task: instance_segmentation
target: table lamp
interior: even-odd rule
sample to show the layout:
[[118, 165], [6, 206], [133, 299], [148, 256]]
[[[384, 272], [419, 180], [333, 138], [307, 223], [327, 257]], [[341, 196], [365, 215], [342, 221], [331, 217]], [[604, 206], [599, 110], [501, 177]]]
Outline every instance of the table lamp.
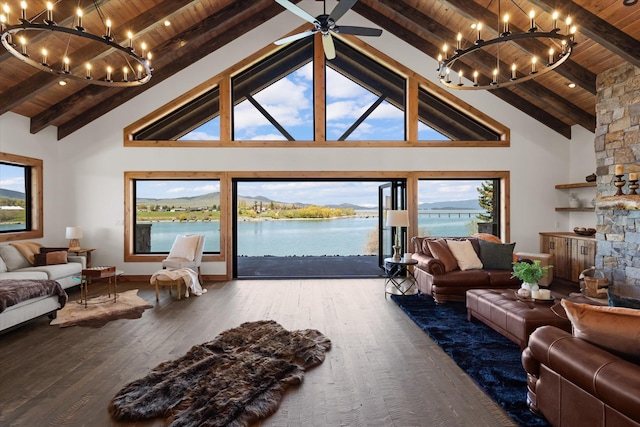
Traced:
[[75, 250], [80, 249], [79, 239], [83, 237], [83, 232], [81, 227], [75, 226], [70, 227], [66, 227], [65, 237], [69, 240], [69, 250]]
[[399, 238], [401, 233], [401, 227], [408, 227], [409, 225], [408, 210], [391, 210], [387, 212], [386, 225], [390, 227], [397, 227], [395, 237], [395, 241], [393, 259], [396, 262], [401, 260], [401, 247]]

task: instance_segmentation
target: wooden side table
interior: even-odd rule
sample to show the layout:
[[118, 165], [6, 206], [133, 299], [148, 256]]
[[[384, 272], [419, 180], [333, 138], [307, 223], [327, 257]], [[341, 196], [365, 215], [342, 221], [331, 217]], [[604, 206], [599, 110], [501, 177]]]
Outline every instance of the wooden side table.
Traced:
[[96, 250], [95, 248], [81, 248], [77, 249], [67, 251], [71, 253], [73, 253], [80, 256], [84, 254], [86, 257], [86, 267], [88, 268], [92, 267], [91, 260], [91, 258], [92, 252]]

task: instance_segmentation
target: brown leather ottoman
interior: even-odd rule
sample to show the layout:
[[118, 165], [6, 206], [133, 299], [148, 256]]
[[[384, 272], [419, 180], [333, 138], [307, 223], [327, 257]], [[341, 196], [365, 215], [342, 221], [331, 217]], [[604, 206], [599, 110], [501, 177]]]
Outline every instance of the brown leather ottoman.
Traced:
[[560, 313], [565, 312], [559, 304], [559, 298], [554, 302], [533, 302], [523, 301], [517, 298], [515, 289], [473, 289], [466, 292], [467, 317], [469, 321], [476, 318], [519, 345], [523, 349], [527, 347], [529, 336], [537, 328], [544, 325], [552, 325], [571, 333], [571, 324], [568, 319], [560, 317], [554, 313], [551, 308], [557, 303], [556, 309]]

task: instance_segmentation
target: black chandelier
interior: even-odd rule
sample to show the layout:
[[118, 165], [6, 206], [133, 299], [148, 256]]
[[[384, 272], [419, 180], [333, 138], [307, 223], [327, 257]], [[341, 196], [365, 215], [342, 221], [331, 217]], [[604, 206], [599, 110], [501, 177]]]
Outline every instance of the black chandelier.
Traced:
[[[54, 19], [54, 2], [47, 2], [46, 8], [31, 19], [27, 19], [27, 1], [20, 2], [20, 16], [17, 24], [11, 24], [11, 8], [5, 3], [0, 13], [1, 43], [14, 57], [40, 70], [60, 76], [63, 80], [72, 79], [103, 86], [128, 87], [146, 84], [152, 77], [151, 55], [145, 43], [141, 43], [141, 54], [136, 53], [134, 46], [134, 35], [129, 32], [124, 46], [118, 43], [111, 31], [112, 23], [109, 19], [104, 20], [98, 5], [94, 0], [93, 5], [104, 26], [104, 34], [100, 36], [88, 32], [83, 26], [83, 11], [78, 7], [75, 17], [71, 19], [75, 25], [71, 27], [59, 26]], [[109, 61], [116, 57], [116, 63], [107, 63], [103, 70], [98, 70], [90, 61], [83, 64], [73, 64], [73, 59], [67, 54], [73, 38], [82, 38], [105, 45], [103, 57], [110, 53], [117, 52], [117, 55], [109, 55]], [[52, 62], [50, 52], [64, 52], [60, 59]], [[41, 24], [35, 21], [44, 15]], [[93, 77], [99, 74], [100, 78]]]
[[[482, 35], [483, 24], [479, 21], [471, 26], [476, 40], [468, 47], [464, 47], [462, 34], [458, 32], [452, 56], [447, 56], [450, 50], [449, 45], [445, 43], [438, 57], [438, 80], [447, 87], [460, 90], [488, 90], [507, 87], [526, 81], [547, 73], [564, 63], [570, 56], [576, 43], [575, 38], [576, 26], [572, 24], [571, 17], [566, 16], [566, 34], [561, 34], [558, 25], [559, 12], [552, 12], [553, 28], [549, 31], [539, 31], [535, 21], [535, 12], [531, 11], [528, 15], [530, 26], [526, 32], [514, 33], [510, 31], [510, 17], [506, 13], [500, 21], [500, 1], [498, 1], [498, 29], [502, 28], [497, 37], [489, 40], [483, 40]], [[500, 49], [506, 43], [521, 43], [526, 40], [546, 39], [553, 41], [546, 54], [532, 55], [526, 71], [520, 73], [514, 60], [510, 67], [501, 64]], [[470, 61], [481, 52], [488, 55], [485, 50], [492, 46], [497, 46], [497, 51], [490, 79], [484, 83], [479, 82], [479, 68], [488, 68], [486, 60], [479, 66], [469, 65]], [[471, 84], [465, 84], [464, 68], [473, 70], [468, 77]], [[505, 68], [509, 68], [510, 72], [501, 74]], [[474, 62], [481, 62], [476, 57]], [[453, 77], [452, 73], [457, 74], [457, 78]]]

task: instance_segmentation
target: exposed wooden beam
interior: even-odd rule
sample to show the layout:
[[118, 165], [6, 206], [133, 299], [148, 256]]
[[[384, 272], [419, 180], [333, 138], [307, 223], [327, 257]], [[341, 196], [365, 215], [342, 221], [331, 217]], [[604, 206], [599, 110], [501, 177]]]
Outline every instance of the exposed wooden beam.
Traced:
[[[518, 89], [526, 93], [530, 96], [543, 101], [551, 108], [563, 115], [568, 119], [580, 125], [591, 132], [595, 131], [596, 120], [594, 115], [590, 114], [544, 86], [534, 81], [529, 81], [518, 84]], [[452, 31], [418, 10], [402, 2], [400, 3], [393, 0], [381, 0], [377, 3], [382, 4], [398, 13], [415, 24], [426, 29], [434, 37], [439, 39], [443, 42], [448, 42], [455, 39], [456, 34]], [[484, 61], [477, 63], [483, 67], [488, 76], [496, 63], [495, 57], [484, 51], [479, 52], [480, 58], [484, 58]], [[500, 62], [500, 69], [509, 69], [509, 64]], [[466, 69], [466, 75], [471, 75], [473, 70]]]
[[[271, 0], [241, 0], [235, 1], [211, 15], [192, 27], [162, 44], [155, 50], [164, 52], [156, 61], [156, 70], [152, 79], [145, 85], [133, 88], [119, 89], [107, 100], [83, 112], [81, 116], [72, 118], [58, 127], [58, 139], [62, 139], [116, 107], [163, 81], [183, 69], [188, 65], [197, 61], [234, 40], [259, 25], [267, 21], [283, 11], [282, 7]], [[96, 93], [102, 93], [98, 88], [88, 88], [81, 91], [80, 97], [88, 99]], [[63, 114], [66, 107], [72, 108], [69, 102], [65, 100], [50, 108], [58, 110], [59, 114]], [[301, 0], [292, 0], [294, 4]], [[189, 47], [182, 50], [182, 46]]]
[[[439, 0], [439, 2], [445, 5], [459, 14], [472, 21], [479, 20], [483, 22], [484, 26], [492, 29], [497, 34], [502, 31], [498, 24], [500, 21], [499, 17], [486, 8], [473, 1], [465, 0]], [[584, 67], [569, 59], [563, 64], [553, 71], [570, 80], [591, 93], [596, 95], [596, 75]], [[522, 40], [521, 43], [514, 43], [515, 46], [531, 54], [538, 52], [546, 52], [548, 48], [545, 44], [537, 40], [532, 39], [528, 41]], [[515, 26], [511, 22], [510, 27], [512, 32], [523, 33], [526, 31]]]
[[[401, 23], [403, 19], [408, 21], [407, 16], [415, 17], [410, 14], [406, 15], [402, 12], [391, 9], [397, 19], [390, 19], [371, 5], [372, 0], [361, 0], [353, 7], [354, 11], [385, 29], [417, 49], [432, 57], [436, 57], [440, 49], [436, 46]], [[506, 89], [502, 89], [499, 93], [494, 90], [489, 92], [499, 97], [510, 104], [526, 113], [550, 128], [565, 136], [570, 137], [571, 133], [570, 126], [557, 119], [557, 117], [539, 108], [512, 92]], [[424, 23], [432, 29], [439, 28], [430, 18]], [[511, 95], [505, 95], [507, 91]], [[378, 1], [374, 3], [382, 3]], [[410, 11], [403, 11], [407, 13]]]
[[640, 42], [619, 29], [598, 17], [592, 13], [571, 1], [563, 0], [528, 0], [532, 3], [548, 12], [555, 10], [560, 10], [571, 15], [575, 22], [579, 25], [579, 31], [597, 43], [621, 57], [636, 67], [640, 67]]
[[[0, 100], [0, 115], [10, 110], [47, 89], [58, 82], [62, 77], [46, 72], [38, 72], [33, 76], [8, 90]], [[161, 20], [174, 13], [191, 2], [191, 0], [166, 0], [144, 13], [114, 29], [114, 33], [124, 32], [128, 29], [144, 29], [137, 34], [143, 34], [155, 25], [160, 25]], [[75, 64], [82, 64], [109, 51], [109, 46], [91, 42], [89, 45], [72, 53]], [[54, 117], [46, 110], [31, 119], [31, 133], [37, 133], [49, 124]]]

